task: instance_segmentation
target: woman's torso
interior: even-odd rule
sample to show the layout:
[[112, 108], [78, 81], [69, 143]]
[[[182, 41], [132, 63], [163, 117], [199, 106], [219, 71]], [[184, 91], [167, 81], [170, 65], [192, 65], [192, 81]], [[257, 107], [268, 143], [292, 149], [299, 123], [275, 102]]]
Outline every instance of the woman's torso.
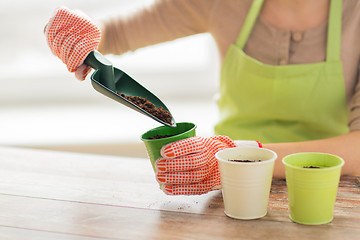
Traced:
[[[219, 50], [220, 61], [223, 60], [230, 45], [235, 42], [253, 0], [170, 0], [172, 1], [162, 0], [149, 9], [142, 11], [126, 20], [111, 20], [104, 27], [104, 36], [108, 35], [105, 46], [104, 53], [120, 53], [157, 43], [208, 31], [214, 38]], [[313, 63], [324, 61], [326, 56], [327, 30], [327, 22], [301, 32], [278, 29], [267, 22], [260, 16], [257, 20], [244, 48], [244, 52], [251, 57], [270, 65]], [[351, 130], [360, 130], [360, 83], [358, 83], [358, 74], [360, 50], [360, 1], [354, 0], [343, 0], [341, 55], [343, 66], [346, 96], [350, 111], [349, 121]]]

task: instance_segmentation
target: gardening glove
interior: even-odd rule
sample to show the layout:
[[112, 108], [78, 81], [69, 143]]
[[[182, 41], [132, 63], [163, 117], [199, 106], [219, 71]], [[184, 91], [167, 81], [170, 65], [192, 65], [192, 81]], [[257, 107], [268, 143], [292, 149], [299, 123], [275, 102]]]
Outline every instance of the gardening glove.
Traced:
[[229, 137], [220, 135], [207, 138], [199, 137], [193, 137], [177, 141], [163, 146], [161, 150], [161, 158], [155, 162], [156, 172], [156, 180], [160, 183], [162, 191], [169, 195], [194, 195], [203, 194], [213, 190], [221, 189], [220, 174], [217, 160], [214, 155], [219, 151], [227, 148], [244, 146], [242, 147], [262, 147], [260, 142], [252, 141], [232, 141]]
[[100, 27], [99, 27], [87, 16], [83, 13], [77, 10], [70, 10], [64, 7], [57, 8], [47, 24], [44, 31], [47, 42], [53, 54], [58, 57], [66, 64], [69, 71], [74, 72], [77, 79], [84, 80], [89, 72], [91, 71], [91, 68], [84, 63], [85, 59], [90, 52], [97, 49], [100, 41], [101, 35]]

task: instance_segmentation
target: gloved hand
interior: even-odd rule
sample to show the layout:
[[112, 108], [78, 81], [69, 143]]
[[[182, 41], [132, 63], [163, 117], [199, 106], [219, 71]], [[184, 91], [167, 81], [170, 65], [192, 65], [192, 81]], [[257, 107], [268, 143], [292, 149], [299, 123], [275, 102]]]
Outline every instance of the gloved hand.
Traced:
[[157, 180], [161, 185], [164, 192], [169, 195], [188, 195], [203, 194], [221, 188], [220, 175], [217, 159], [215, 158], [215, 154], [219, 151], [226, 148], [244, 146], [262, 147], [260, 142], [252, 141], [234, 141], [226, 136], [215, 136], [207, 138], [199, 137], [192, 137], [168, 144], [162, 147], [161, 152], [162, 158], [156, 161], [155, 165], [156, 169], [156, 176]]
[[46, 26], [44, 32], [49, 46], [53, 54], [60, 58], [67, 66], [68, 70], [71, 72], [75, 72], [75, 76], [80, 80], [84, 80], [87, 75], [90, 72], [91, 68], [83, 63], [88, 54], [92, 51], [97, 49], [100, 42], [101, 34], [100, 28], [87, 16], [83, 12], [70, 10], [64, 7], [56, 9]]

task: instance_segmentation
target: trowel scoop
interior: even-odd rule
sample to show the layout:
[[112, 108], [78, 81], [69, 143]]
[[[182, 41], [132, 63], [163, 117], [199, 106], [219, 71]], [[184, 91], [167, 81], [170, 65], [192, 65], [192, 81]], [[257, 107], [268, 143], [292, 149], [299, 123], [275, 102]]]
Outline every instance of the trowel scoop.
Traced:
[[120, 69], [113, 67], [112, 63], [108, 60], [100, 53], [97, 51], [91, 51], [85, 60], [84, 63], [96, 70], [91, 76], [91, 83], [95, 90], [108, 97], [159, 122], [164, 125], [171, 127], [177, 127], [174, 119], [171, 114], [171, 123], [166, 122], [154, 115], [122, 96], [121, 95], [141, 97], [146, 99], [153, 104], [157, 108], [161, 107], [170, 113], [168, 109], [161, 100], [148, 90]]

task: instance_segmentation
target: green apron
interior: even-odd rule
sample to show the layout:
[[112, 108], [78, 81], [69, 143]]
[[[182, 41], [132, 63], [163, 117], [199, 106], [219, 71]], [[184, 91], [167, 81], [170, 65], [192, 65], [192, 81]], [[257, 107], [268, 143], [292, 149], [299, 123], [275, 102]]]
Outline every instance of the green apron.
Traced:
[[342, 67], [342, 63], [340, 59], [341, 33], [342, 0], [331, 0], [328, 29], [326, 61], [312, 64], [297, 64], [278, 66], [264, 64], [246, 55], [243, 50], [249, 35], [261, 9], [263, 0], [254, 0], [236, 43], [230, 46], [221, 69], [220, 96], [218, 103], [220, 114], [220, 121], [215, 127], [215, 134], [228, 136], [233, 139], [258, 140], [264, 143], [287, 142], [301, 141], [326, 138], [343, 134], [349, 131], [347, 124], [348, 113], [346, 101], [345, 90]]

